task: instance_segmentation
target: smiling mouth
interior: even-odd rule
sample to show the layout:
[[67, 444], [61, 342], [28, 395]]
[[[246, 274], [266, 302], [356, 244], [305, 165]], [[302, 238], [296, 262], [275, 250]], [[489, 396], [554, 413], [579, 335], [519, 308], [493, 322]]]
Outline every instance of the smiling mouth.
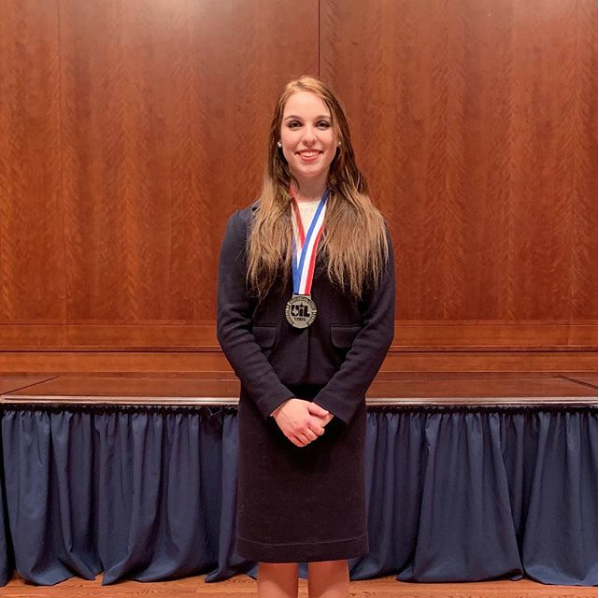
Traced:
[[309, 158], [314, 157], [322, 153], [324, 153], [323, 152], [316, 150], [313, 150], [309, 151], [303, 151], [297, 152], [298, 155]]

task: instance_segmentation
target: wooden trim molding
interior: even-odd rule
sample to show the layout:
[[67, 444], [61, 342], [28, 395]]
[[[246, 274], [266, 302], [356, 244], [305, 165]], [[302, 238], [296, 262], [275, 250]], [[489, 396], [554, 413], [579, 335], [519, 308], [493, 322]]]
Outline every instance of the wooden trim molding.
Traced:
[[[597, 350], [597, 320], [572, 323], [551, 321], [543, 322], [538, 321], [526, 322], [477, 320], [471, 321], [434, 322], [430, 321], [397, 321], [393, 351], [433, 351], [538, 350]], [[215, 323], [209, 322], [197, 324], [174, 323], [170, 324], [145, 323], [141, 324], [0, 324], [0, 351], [53, 351], [132, 351], [155, 350], [168, 351], [185, 350], [214, 352], [219, 349], [216, 337]]]
[[[94, 351], [55, 351], [0, 351], [0, 372], [15, 373], [72, 373], [76, 372], [119, 373], [134, 372], [138, 373], [155, 372], [165, 373], [230, 372], [231, 368], [221, 351]], [[383, 372], [597, 372], [597, 352], [592, 350], [556, 350], [539, 351], [512, 351], [508, 350], [496, 351], [406, 351], [394, 350], [389, 353], [382, 367]]]
[[[0, 372], [157, 372], [168, 373], [213, 372], [231, 372], [230, 367], [217, 343], [214, 323], [185, 324], [180, 322], [169, 324], [32, 324], [0, 325]], [[412, 321], [398, 321], [396, 325], [394, 342], [382, 368], [382, 372], [464, 372], [597, 371], [597, 323], [589, 321], [572, 323], [560, 322], [454, 321], [450, 322]]]

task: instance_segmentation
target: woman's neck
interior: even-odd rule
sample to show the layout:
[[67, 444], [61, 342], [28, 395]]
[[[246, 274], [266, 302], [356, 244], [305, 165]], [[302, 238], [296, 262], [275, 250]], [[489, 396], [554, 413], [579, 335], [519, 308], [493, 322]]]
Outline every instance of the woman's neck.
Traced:
[[293, 189], [298, 202], [305, 201], [313, 201], [321, 199], [326, 189], [326, 179], [322, 181], [317, 180], [299, 181], [299, 189], [293, 184]]
[[294, 194], [298, 202], [307, 201], [318, 201], [323, 197], [324, 193], [326, 187], [322, 187], [306, 188], [303, 184], [299, 189], [299, 190], [293, 187]]

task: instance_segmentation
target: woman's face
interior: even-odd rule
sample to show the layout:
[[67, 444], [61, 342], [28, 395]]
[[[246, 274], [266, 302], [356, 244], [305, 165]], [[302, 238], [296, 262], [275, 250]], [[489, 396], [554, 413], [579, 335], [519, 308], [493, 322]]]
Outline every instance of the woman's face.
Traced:
[[288, 163], [291, 172], [298, 181], [301, 188], [302, 182], [313, 184], [322, 182], [325, 187], [330, 165], [336, 154], [337, 142], [332, 123], [332, 117], [328, 108], [321, 98], [310, 92], [295, 92], [289, 97], [284, 107], [280, 134], [283, 154]]

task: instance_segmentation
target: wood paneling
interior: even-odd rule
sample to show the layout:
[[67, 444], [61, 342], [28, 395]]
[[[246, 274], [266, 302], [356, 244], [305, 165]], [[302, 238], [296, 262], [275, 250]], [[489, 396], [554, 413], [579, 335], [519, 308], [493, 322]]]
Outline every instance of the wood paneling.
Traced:
[[596, 391], [598, 387], [598, 377], [597, 373], [573, 373], [563, 377], [571, 381], [573, 381], [579, 384], [588, 386], [594, 388]]
[[389, 218], [398, 256], [398, 317], [402, 320], [518, 319], [567, 320], [597, 317], [596, 90], [596, 2], [492, 0], [483, 4], [472, 0], [385, 2], [374, 0], [348, 3], [341, 0], [321, 0], [321, 76], [343, 97], [352, 122], [357, 154], [380, 206]]
[[[597, 326], [593, 324], [575, 324], [543, 322], [476, 321], [472, 322], [457, 321], [445, 322], [410, 321], [396, 323], [394, 341], [391, 350], [494, 350], [580, 350], [597, 351]], [[171, 349], [218, 350], [215, 325], [211, 323], [202, 325], [161, 324], [151, 325], [113, 324], [52, 326], [48, 325], [3, 325], [0, 350], [37, 350], [41, 349], [100, 350]]]
[[439, 352], [435, 351], [425, 352], [415, 350], [408, 353], [390, 353], [383, 364], [383, 371], [404, 372], [412, 371], [433, 372], [529, 372], [585, 371], [590, 372], [597, 372], [597, 354], [589, 351], [555, 351], [547, 352], [527, 350], [517, 351], [510, 351], [506, 350], [482, 352], [468, 351]]
[[303, 74], [318, 74], [340, 94], [350, 116], [359, 162], [369, 179], [377, 202], [388, 217], [396, 246], [398, 287], [396, 340], [385, 366], [387, 371], [525, 371], [596, 370], [597, 327], [596, 2], [492, 0], [483, 6], [473, 0], [384, 2], [380, 0], [237, 1], [51, 0], [3, 0], [0, 9], [0, 371], [161, 371], [230, 371], [214, 337], [216, 264], [227, 215], [256, 198], [263, 171], [269, 121], [274, 102], [285, 81]]
[[317, 4], [244, 0], [233, 3], [180, 0], [148, 3], [144, 0], [114, 0], [108, 4], [74, 0], [60, 0], [65, 170], [65, 196], [69, 323], [113, 323], [214, 321], [217, 254], [228, 214], [256, 199], [261, 180], [268, 124], [276, 92], [289, 77], [318, 70]]
[[[231, 371], [231, 367], [220, 350], [195, 351], [191, 350], [153, 350], [141, 351], [123, 349], [119, 351], [82, 350], [78, 351], [0, 351], [0, 372], [45, 373], [89, 372], [120, 373], [132, 372], [189, 373], [204, 372], [212, 374]], [[536, 351], [523, 349], [519, 351], [502, 350], [488, 351], [473, 351], [468, 349], [445, 351], [413, 349], [409, 351], [391, 351], [383, 363], [381, 372], [564, 372], [597, 372], [597, 352], [573, 350]]]
[[4, 375], [0, 375], [0, 395], [13, 392], [27, 388], [30, 388], [35, 385], [44, 382], [53, 378], [55, 376], [43, 376], [26, 374], [22, 375], [2, 374]]
[[0, 1], [0, 336], [3, 323], [66, 323], [65, 294], [65, 270], [63, 246], [62, 177], [62, 163], [60, 125], [60, 69], [57, 4], [55, 0], [40, 2], [36, 0]]

